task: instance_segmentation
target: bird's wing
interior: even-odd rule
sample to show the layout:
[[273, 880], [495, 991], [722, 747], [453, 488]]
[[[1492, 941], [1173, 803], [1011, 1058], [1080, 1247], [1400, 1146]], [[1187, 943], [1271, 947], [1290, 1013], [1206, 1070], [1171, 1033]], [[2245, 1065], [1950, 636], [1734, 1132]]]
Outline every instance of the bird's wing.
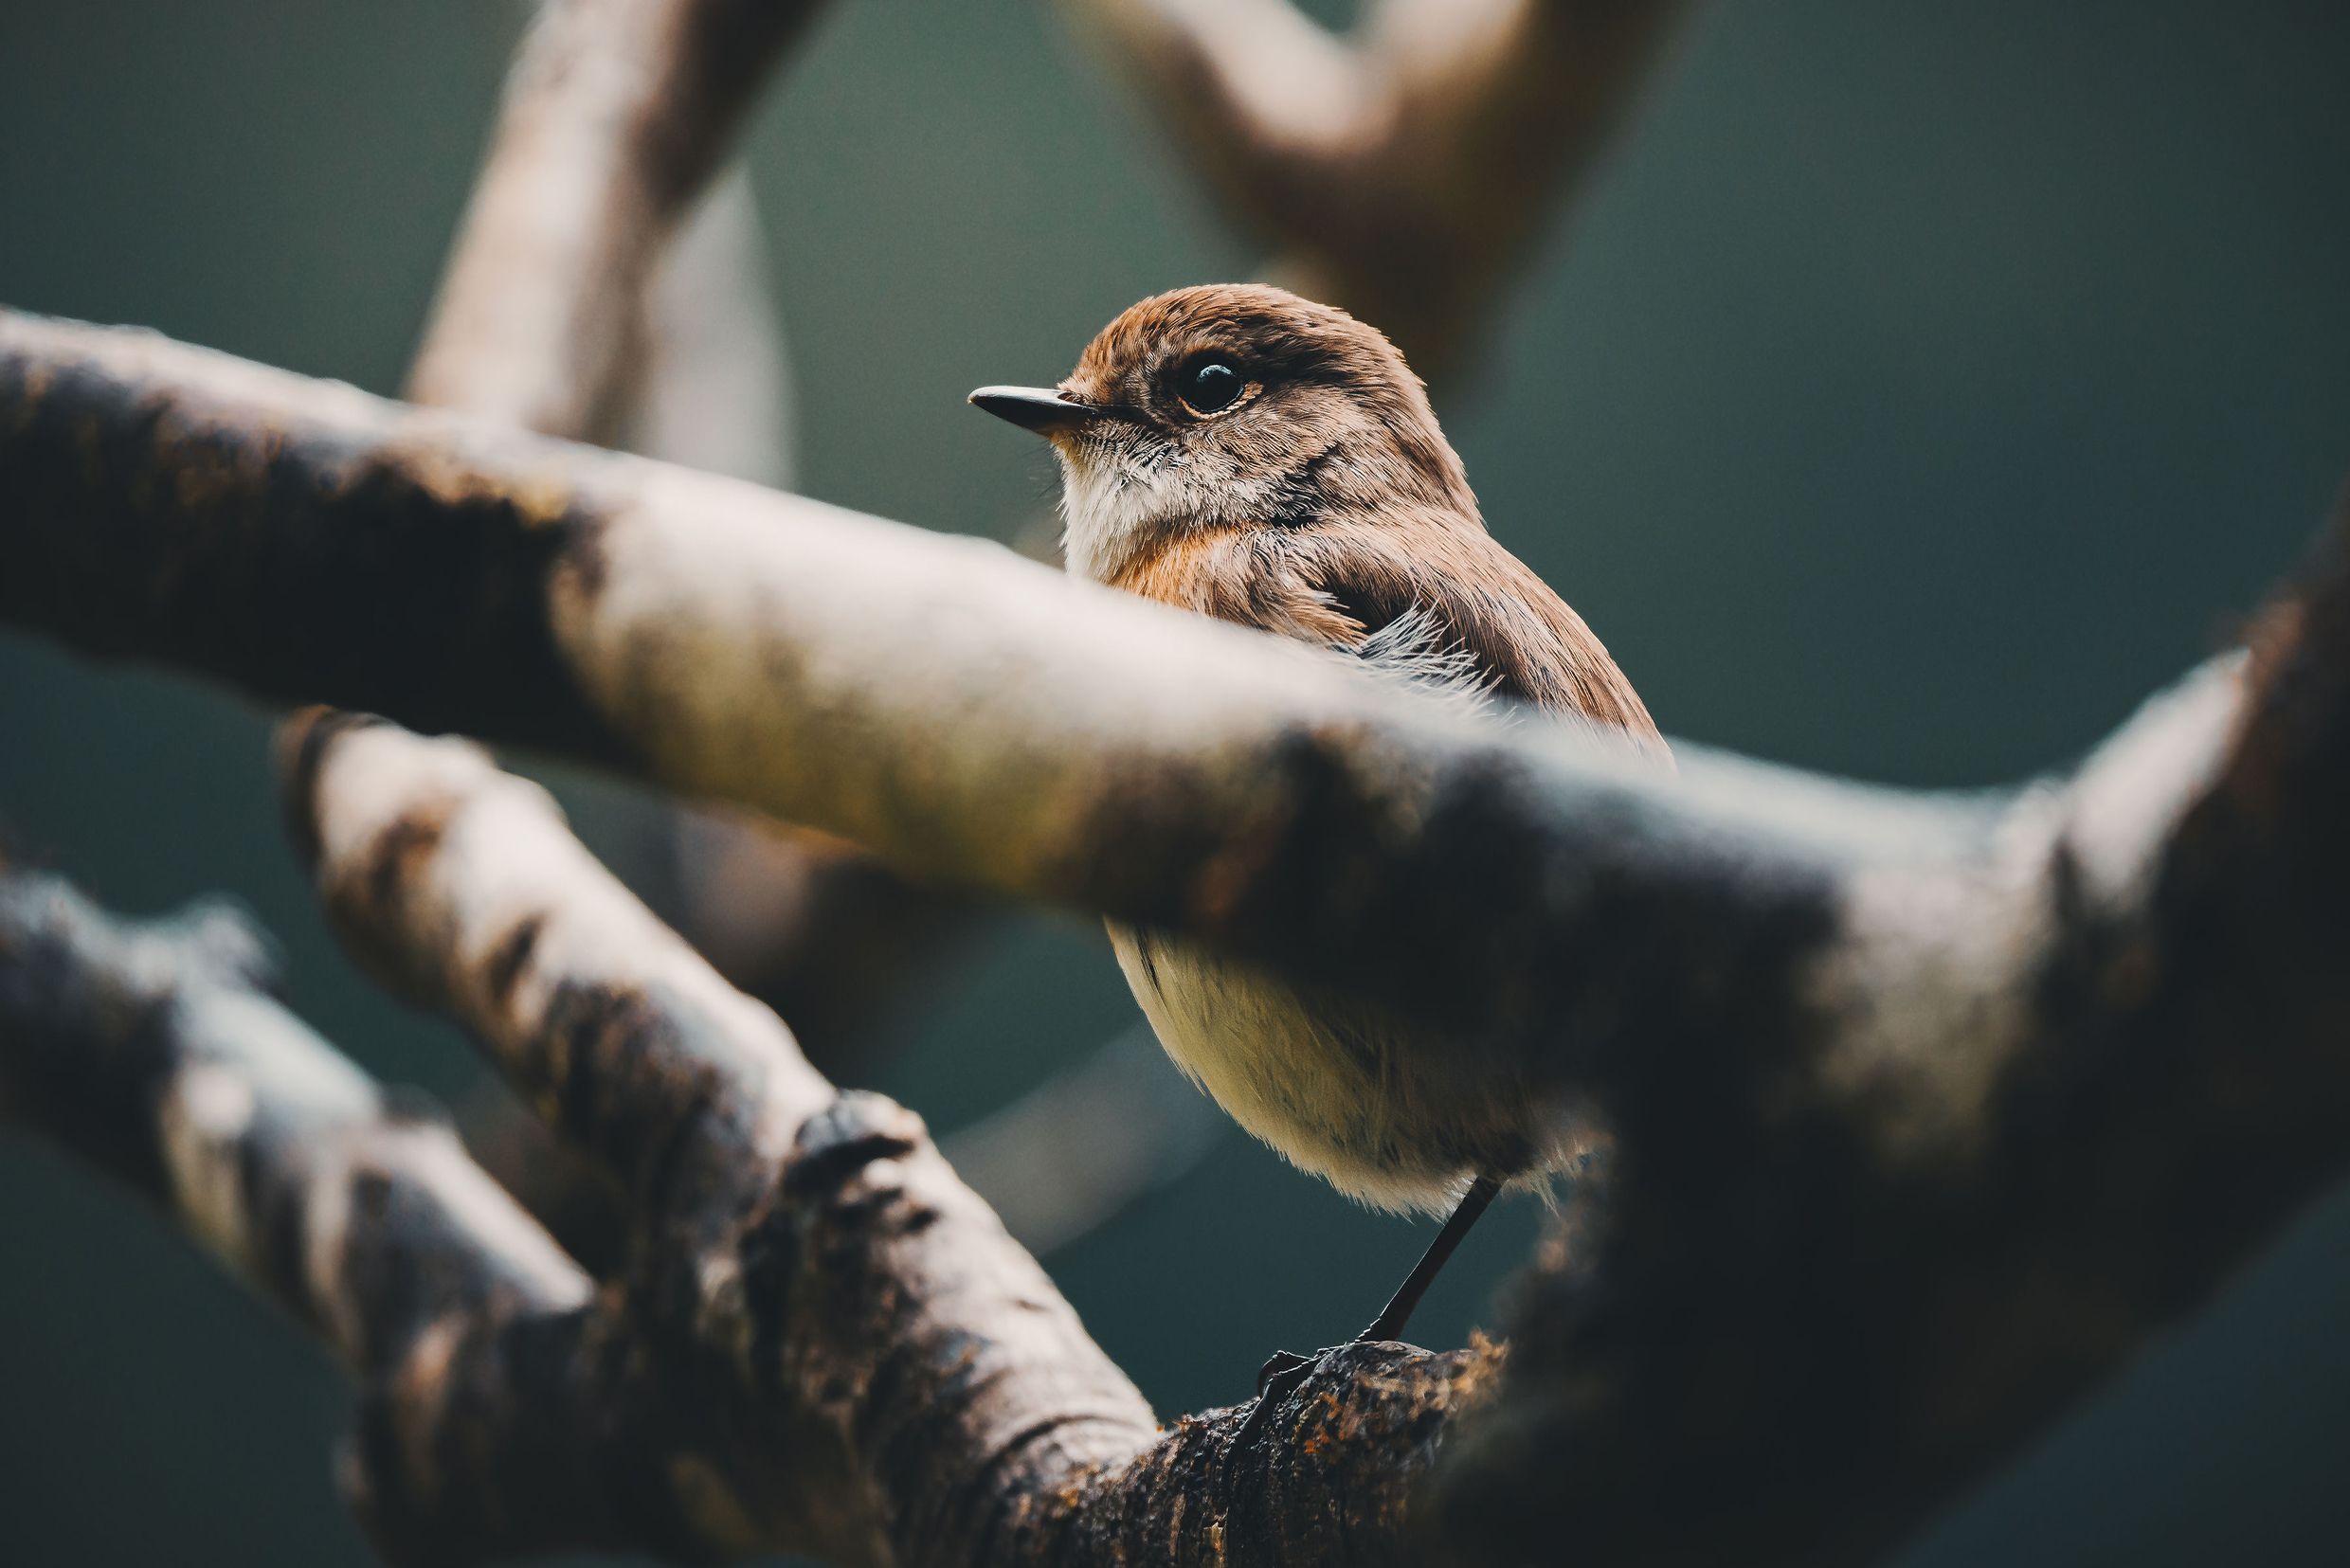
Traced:
[[1351, 641], [1325, 638], [1368, 658], [1400, 658], [1406, 672], [1419, 669], [1558, 714], [1573, 714], [1626, 735], [1644, 750], [1665, 753], [1660, 735], [1637, 694], [1583, 620], [1538, 577], [1480, 528], [1434, 524], [1416, 528], [1301, 532], [1287, 537], [1295, 581], [1353, 629]]
[[1479, 526], [1436, 521], [1378, 527], [1202, 530], [1114, 581], [1114, 585], [1182, 607], [1359, 657], [1383, 671], [1481, 705], [1493, 695], [1618, 731], [1660, 759], [1669, 755], [1645, 706], [1589, 626], [1543, 582]]

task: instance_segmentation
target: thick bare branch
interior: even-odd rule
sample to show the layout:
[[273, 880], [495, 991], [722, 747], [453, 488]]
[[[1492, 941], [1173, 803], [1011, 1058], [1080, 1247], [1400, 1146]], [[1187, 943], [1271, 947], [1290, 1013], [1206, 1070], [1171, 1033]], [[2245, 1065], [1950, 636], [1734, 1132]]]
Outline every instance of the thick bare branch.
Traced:
[[512, 69], [497, 129], [410, 382], [416, 401], [461, 407], [518, 427], [580, 438], [608, 438], [621, 412], [632, 361], [642, 348], [645, 289], [672, 234], [717, 171], [768, 71], [817, 11], [817, 0], [553, 0], [540, 9]]
[[[1627, 771], [1562, 730], [1463, 723], [1300, 649], [1066, 579], [984, 543], [925, 533], [746, 485], [434, 416], [135, 333], [0, 316], [0, 480], [20, 499], [5, 545], [23, 568], [0, 581], [0, 614], [101, 653], [132, 653], [226, 676], [267, 697], [331, 698], [436, 728], [540, 746], [839, 832], [929, 873], [1197, 933], [1310, 978], [1351, 983], [1461, 1027], [1593, 1061], [1596, 1019], [1620, 1015], [1631, 985], [1719, 964], [1755, 932], [1792, 941], [1832, 928], [1846, 891], [1929, 871], [1972, 910], [2028, 900], [2032, 856], [2062, 823], [2004, 835], [1996, 804], [1906, 799], [1697, 753], [1675, 782]], [[1734, 1036], [1724, 996], [1677, 985], [1642, 1004]], [[2218, 676], [2182, 721], [2214, 751], [2232, 711]], [[2175, 766], [2151, 785], [2186, 792], [2196, 782]], [[1623, 962], [1552, 964], [1553, 953], [1595, 954]], [[2147, 809], [2144, 854], [2165, 819]]]
[[[1642, 1035], [1636, 1049], [1672, 1057], [1675, 1080], [1624, 1070], [1612, 1101], [1629, 1163], [1613, 1235], [1577, 1259], [1556, 1258], [1524, 1295], [1509, 1402], [1455, 1469], [1442, 1510], [1446, 1535], [1477, 1554], [1509, 1560], [1569, 1521], [1597, 1559], [1625, 1562], [1869, 1561], [2214, 1289], [2350, 1158], [2350, 1008], [2340, 982], [2350, 915], [2350, 567], [2339, 527], [2300, 587], [2270, 609], [2247, 665], [2224, 660], [2141, 715], [2064, 789], [2016, 801], [1972, 871], [1883, 861], [1847, 878], [1826, 928], [1780, 961], [1797, 986], [1789, 1008], [1745, 1008], [1755, 1031], [1742, 1042], [1667, 1030]], [[1748, 953], [1696, 980], [1722, 985]]]
[[[356, 952], [407, 995], [465, 1021], [507, 1076], [564, 1134], [628, 1181], [642, 1222], [630, 1304], [648, 1343], [672, 1347], [714, 1407], [761, 1412], [778, 1473], [710, 1486], [692, 1549], [717, 1557], [787, 1546], [912, 1563], [1113, 1561], [1131, 1552], [1156, 1561], [1380, 1560], [1401, 1551], [1405, 1499], [1448, 1413], [1476, 1388], [1490, 1355], [1436, 1358], [1386, 1346], [1336, 1369], [1292, 1403], [1300, 1442], [1232, 1450], [1237, 1413], [1220, 1413], [1163, 1439], [1140, 1396], [1090, 1342], [1049, 1281], [940, 1158], [916, 1117], [872, 1095], [837, 1096], [798, 1056], [787, 1031], [663, 930], [569, 837], [550, 799], [460, 742], [427, 742], [382, 724], [319, 714], [290, 729], [288, 801], [338, 927]], [[1227, 1547], [1220, 1520], [1247, 1515], [1253, 1538]]]
[[[0, 580], [0, 614], [97, 652], [165, 658], [280, 699], [330, 699], [431, 728], [539, 747], [837, 832], [932, 874], [1174, 927], [1479, 1024], [1537, 1022], [1589, 976], [1524, 962], [1543, 935], [1571, 941], [1596, 917], [1587, 884], [1547, 880], [1545, 861], [1625, 872], [1685, 840], [1694, 868], [1679, 878], [1625, 879], [1623, 896], [1667, 914], [1813, 909], [1849, 838], [1848, 790], [1771, 778], [1778, 838], [1718, 832], [1748, 772], [1734, 765], [1693, 768], [1698, 782], [1669, 790], [1540, 729], [1468, 728], [1310, 652], [1067, 579], [984, 542], [934, 535], [742, 484], [423, 412], [131, 333], [0, 316], [0, 479], [19, 500], [5, 545], [25, 567]], [[1375, 912], [1359, 899], [1372, 892], [1413, 894]]]
[[1093, 590], [989, 550], [634, 460], [482, 431], [139, 337], [14, 318], [0, 327], [0, 493], [10, 496], [0, 614], [97, 650], [160, 658], [274, 695], [323, 695], [624, 763], [665, 782], [821, 823], [930, 871], [1186, 931], [1312, 983], [1347, 984], [1449, 1026], [1609, 1113], [1622, 1150], [1611, 1211], [1527, 1293], [1504, 1406], [1449, 1471], [1444, 1533], [1503, 1559], [1566, 1538], [1625, 1561], [1667, 1561], [1739, 1541], [1748, 1558], [1852, 1560], [1899, 1533], [2205, 1293], [2343, 1160], [2350, 1121], [2334, 963], [2350, 929], [2350, 850], [2335, 804], [2350, 793], [2350, 582], [2335, 553], [2271, 617], [2254, 660], [2220, 659], [2142, 713], [2065, 784], [1972, 800], [1888, 795], [1688, 751], [1677, 781], [1629, 774], [1540, 727], [1463, 724], [1296, 649]]
[[[289, 795], [303, 850], [317, 864], [322, 900], [356, 952], [397, 992], [452, 1016], [493, 1049], [502, 1072], [537, 1112], [623, 1186], [641, 1223], [687, 1241], [690, 1254], [711, 1249], [767, 1191], [797, 1127], [833, 1100], [833, 1088], [804, 1061], [787, 1029], [770, 1011], [742, 996], [621, 887], [572, 838], [543, 790], [493, 768], [473, 747], [431, 744], [374, 721], [314, 712], [287, 727]], [[655, 1007], [687, 1040], [662, 1053], [636, 1041], [632, 1015]]]
[[1683, 0], [1383, 0], [1347, 39], [1332, 36], [1283, 0], [1061, 0], [1076, 25], [1155, 110], [1234, 215], [1274, 247], [1275, 280], [1347, 308], [1387, 332], [1425, 375], [1455, 370], [1571, 186], [1603, 150], [1685, 8]]

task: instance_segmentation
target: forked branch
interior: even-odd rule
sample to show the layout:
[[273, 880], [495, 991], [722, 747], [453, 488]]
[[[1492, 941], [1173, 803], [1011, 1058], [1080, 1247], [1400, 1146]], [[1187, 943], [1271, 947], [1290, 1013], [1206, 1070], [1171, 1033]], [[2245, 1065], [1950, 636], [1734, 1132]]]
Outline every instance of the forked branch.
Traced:
[[737, 993], [653, 919], [569, 837], [550, 799], [460, 742], [427, 742], [386, 725], [316, 714], [289, 730], [288, 809], [316, 859], [321, 894], [350, 946], [404, 995], [462, 1021], [506, 1077], [563, 1136], [629, 1187], [641, 1222], [628, 1300], [643, 1338], [669, 1352], [706, 1410], [754, 1412], [777, 1469], [731, 1482], [697, 1469], [677, 1501], [704, 1529], [695, 1548], [719, 1556], [812, 1544], [903, 1563], [1227, 1560], [1220, 1538], [1244, 1519], [1252, 1541], [1228, 1560], [1332, 1560], [1341, 1541], [1365, 1561], [1401, 1552], [1408, 1495], [1448, 1415], [1476, 1383], [1490, 1357], [1433, 1358], [1389, 1346], [1363, 1356], [1296, 1397], [1297, 1441], [1234, 1450], [1238, 1412], [1220, 1413], [1163, 1437], [1141, 1397], [1088, 1339], [1048, 1279], [940, 1158], [916, 1117], [873, 1095], [838, 1095], [806, 1065], [775, 1016]]
[[[1308, 982], [1348, 986], [1450, 1026], [1607, 1114], [1621, 1149], [1605, 1220], [1554, 1245], [1512, 1319], [1513, 1356], [1491, 1415], [1459, 1425], [1424, 1521], [1465, 1556], [1514, 1561], [1568, 1539], [1611, 1560], [1861, 1560], [1895, 1539], [2201, 1298], [2343, 1162], [2350, 1108], [2336, 972], [2350, 909], [2350, 576], [2334, 543], [2264, 621], [2251, 656], [2220, 658], [2157, 701], [2064, 783], [1969, 801], [1891, 795], [1695, 753], [1675, 781], [1626, 773], [1538, 724], [1467, 724], [1302, 650], [1095, 590], [996, 550], [652, 464], [416, 412], [131, 333], [0, 318], [1, 615], [86, 648], [216, 675], [266, 697], [326, 698], [606, 762], [665, 784], [817, 822], [930, 873], [1181, 930]], [[857, 1282], [804, 1325], [811, 1366], [876, 1367], [940, 1344], [953, 1315], [859, 1319], [930, 1264], [893, 1230], [803, 1275]], [[514, 936], [520, 903], [484, 899], [504, 922], [430, 926], [374, 950], [487, 1033], [534, 990], [497, 966], [576, 949]], [[850, 1182], [936, 1181], [918, 1230], [994, 1231], [915, 1132], [857, 1131]], [[1280, 1440], [1383, 1388], [1410, 1402], [1378, 1440], [1419, 1442], [1482, 1363], [1438, 1362], [1284, 1415]], [[469, 842], [441, 874], [479, 892], [496, 836], [392, 832], [354, 888]], [[792, 1120], [720, 1074], [687, 1127], [745, 1127], [740, 1158], [774, 1149]], [[985, 1394], [1047, 1418], [1061, 1362], [1026, 1349]], [[853, 1381], [819, 1404], [858, 1464], [881, 1463]], [[1228, 1429], [1209, 1421], [1149, 1450], [1182, 1472], [1224, 1459]], [[660, 949], [641, 937], [591, 946], [582, 981]], [[631, 1273], [679, 1303], [714, 1274], [673, 1266]], [[378, 759], [350, 784], [397, 801], [418, 779]], [[974, 1451], [908, 1435], [943, 1475], [973, 1476]], [[573, 1129], [616, 1164], [639, 1136], [590, 1120]], [[406, 892], [394, 911], [440, 922], [444, 895]], [[795, 1247], [856, 1222], [793, 1217]], [[713, 1026], [661, 1016], [652, 1038], [693, 1040]], [[1064, 1541], [1132, 1514], [1093, 1504]], [[627, 1107], [699, 1106], [640, 1084]], [[734, 1155], [676, 1164], [724, 1174]]]

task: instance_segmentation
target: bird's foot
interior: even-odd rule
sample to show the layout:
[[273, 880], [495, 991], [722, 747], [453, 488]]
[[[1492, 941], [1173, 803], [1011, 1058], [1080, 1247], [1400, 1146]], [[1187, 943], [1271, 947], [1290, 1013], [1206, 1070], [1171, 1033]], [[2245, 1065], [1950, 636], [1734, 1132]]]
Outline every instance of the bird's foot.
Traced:
[[1246, 1445], [1257, 1435], [1274, 1408], [1285, 1400], [1331, 1357], [1351, 1345], [1325, 1347], [1309, 1356], [1278, 1349], [1261, 1365], [1256, 1380], [1256, 1398], [1237, 1437], [1238, 1444]]
[[1294, 1390], [1325, 1358], [1334, 1353], [1335, 1347], [1327, 1347], [1308, 1356], [1283, 1349], [1276, 1351], [1265, 1361], [1258, 1372], [1256, 1384], [1258, 1398], [1277, 1401]]

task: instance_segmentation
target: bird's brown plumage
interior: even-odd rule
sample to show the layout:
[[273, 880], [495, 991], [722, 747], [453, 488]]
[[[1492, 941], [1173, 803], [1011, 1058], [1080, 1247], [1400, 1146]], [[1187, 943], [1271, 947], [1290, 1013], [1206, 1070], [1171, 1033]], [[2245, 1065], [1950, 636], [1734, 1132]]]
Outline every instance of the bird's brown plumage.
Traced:
[[[1585, 622], [1488, 532], [1459, 460], [1441, 433], [1421, 385], [1385, 337], [1342, 312], [1260, 285], [1184, 289], [1140, 302], [1102, 330], [1055, 393], [994, 387], [985, 393], [1052, 440], [1064, 464], [1065, 550], [1073, 571], [1155, 600], [1582, 720], [1670, 766], [1670, 757], [1642, 702]], [[1154, 933], [1112, 928], [1129, 982], [1170, 1054], [1251, 1131], [1343, 1189], [1381, 1206], [1439, 1208], [1473, 1176], [1534, 1179], [1567, 1164], [1583, 1144], [1572, 1108], [1543, 1100], [1494, 1052], [1421, 1032], [1353, 998], [1310, 992]], [[1230, 369], [1206, 410], [1189, 401], [1209, 364]]]
[[1147, 299], [1125, 313], [1094, 338], [1062, 389], [1092, 406], [1153, 412], [1166, 370], [1206, 353], [1229, 354], [1250, 369], [1257, 404], [1303, 385], [1313, 389], [1260, 430], [1247, 427], [1245, 406], [1217, 432], [1243, 466], [1282, 479], [1240, 515], [1205, 521], [1177, 517], [1098, 572], [1108, 585], [1227, 621], [1352, 653], [1397, 618], [1418, 610], [1496, 694], [1549, 710], [1578, 713], [1662, 753], [1661, 739], [1641, 699], [1583, 620], [1488, 532], [1458, 460], [1442, 435], [1420, 382], [1383, 334], [1339, 311], [1264, 286], [1230, 285], [1186, 289]]

